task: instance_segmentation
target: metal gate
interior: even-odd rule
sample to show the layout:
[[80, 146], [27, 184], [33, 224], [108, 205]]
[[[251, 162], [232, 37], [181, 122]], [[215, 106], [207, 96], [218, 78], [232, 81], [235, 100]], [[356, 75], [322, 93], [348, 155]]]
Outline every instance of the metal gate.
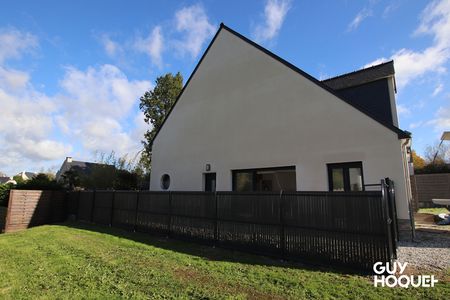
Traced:
[[389, 255], [390, 259], [392, 260], [397, 258], [397, 252], [399, 232], [397, 218], [396, 204], [395, 197], [395, 186], [393, 181], [388, 178], [386, 178], [382, 180], [381, 179], [382, 198], [383, 213], [386, 224], [387, 239]]

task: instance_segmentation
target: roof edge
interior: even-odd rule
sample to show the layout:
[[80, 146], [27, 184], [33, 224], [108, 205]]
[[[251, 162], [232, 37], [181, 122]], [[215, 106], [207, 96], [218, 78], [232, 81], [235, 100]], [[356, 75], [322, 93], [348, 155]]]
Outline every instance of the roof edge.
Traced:
[[[393, 64], [394, 62], [395, 61], [391, 59], [391, 60], [375, 65], [369, 66], [371, 67], [364, 68], [350, 72], [334, 76], [320, 81], [323, 82], [333, 80], [351, 75], [353, 75], [358, 73], [370, 71], [370, 70], [378, 68], [388, 64]], [[395, 74], [395, 70], [393, 73], [388, 76], [392, 76]]]

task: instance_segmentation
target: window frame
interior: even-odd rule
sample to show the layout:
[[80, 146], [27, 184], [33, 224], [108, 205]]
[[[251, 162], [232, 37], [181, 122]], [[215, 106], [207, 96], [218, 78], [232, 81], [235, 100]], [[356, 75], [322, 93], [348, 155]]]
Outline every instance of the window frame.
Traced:
[[[362, 161], [355, 161], [351, 162], [329, 163], [327, 163], [328, 179], [328, 190], [331, 192], [359, 192], [357, 191], [351, 191], [350, 186], [350, 178], [349, 169], [352, 168], [360, 168], [361, 172], [362, 190], [360, 191], [365, 191], [364, 176], [364, 172], [363, 165]], [[334, 169], [343, 169], [344, 191], [333, 191], [333, 181], [332, 170]]]
[[[169, 190], [171, 183], [171, 178], [169, 174], [165, 173], [161, 176], [160, 181], [160, 188], [165, 191]], [[167, 187], [166, 187], [165, 183], [166, 184], [167, 182]], [[168, 180], [165, 180], [166, 179]]]
[[[216, 192], [217, 188], [217, 173], [215, 172], [205, 172], [207, 173], [203, 173], [204, 179], [203, 190], [206, 192]], [[215, 181], [214, 189], [210, 190], [212, 191], [207, 191], [207, 177], [209, 177], [210, 176], [214, 176], [214, 183]]]
[[232, 172], [232, 191], [236, 193], [236, 174], [241, 173], [251, 173], [252, 175], [252, 190], [247, 192], [258, 192], [260, 191], [256, 191], [257, 179], [256, 175], [258, 171], [266, 171], [287, 170], [291, 170], [295, 172], [295, 176], [297, 176], [295, 164], [291, 166], [271, 167], [259, 168], [243, 169], [239, 169], [231, 170]]

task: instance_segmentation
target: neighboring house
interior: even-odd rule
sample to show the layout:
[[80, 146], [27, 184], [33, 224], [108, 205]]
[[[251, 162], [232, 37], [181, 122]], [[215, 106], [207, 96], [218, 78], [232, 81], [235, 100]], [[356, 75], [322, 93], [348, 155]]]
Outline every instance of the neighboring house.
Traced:
[[37, 175], [37, 173], [33, 172], [28, 172], [25, 171], [21, 172], [15, 175], [13, 178], [20, 178], [24, 181], [30, 180], [31, 179]]
[[[60, 181], [62, 180], [62, 176], [68, 171], [72, 169], [72, 170], [76, 171], [79, 176], [88, 176], [92, 174], [93, 169], [97, 166], [104, 166], [106, 165], [97, 163], [81, 161], [76, 161], [71, 157], [66, 157], [66, 158], [61, 167], [59, 171], [57, 172], [55, 177], [56, 181]], [[108, 166], [112, 168], [114, 167], [112, 166]]]
[[395, 94], [396, 93], [393, 61], [376, 66], [322, 81], [315, 78], [222, 24], [190, 77], [153, 141], [152, 158], [151, 190], [195, 191], [201, 190], [210, 191], [360, 191], [369, 189], [368, 185], [380, 183], [381, 178], [388, 177], [395, 181], [398, 217], [403, 225], [409, 224], [409, 202], [411, 198], [408, 164], [410, 134], [398, 128]]
[[13, 184], [17, 184], [18, 183], [14, 180], [13, 179], [12, 177], [5, 176], [1, 176], [0, 179], [0, 184], [5, 184], [9, 183]]

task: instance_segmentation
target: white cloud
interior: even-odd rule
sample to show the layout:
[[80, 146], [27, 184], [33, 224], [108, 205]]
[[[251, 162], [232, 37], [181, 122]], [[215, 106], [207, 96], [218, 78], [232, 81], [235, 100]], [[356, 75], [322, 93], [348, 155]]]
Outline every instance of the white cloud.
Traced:
[[[424, 35], [430, 35], [434, 38], [432, 44], [428, 47], [420, 51], [404, 48], [397, 51], [389, 58], [394, 59], [395, 63], [397, 85], [399, 89], [403, 88], [413, 80], [421, 77], [426, 74], [431, 73], [442, 74], [447, 71], [446, 64], [450, 58], [450, 0], [443, 0], [441, 1], [434, 1], [425, 8], [421, 15], [421, 20], [419, 25], [414, 34], [415, 36]], [[366, 65], [370, 65], [387, 60], [386, 58], [380, 58]]]
[[16, 29], [12, 28], [5, 29], [0, 29], [0, 64], [7, 60], [7, 59], [20, 58], [23, 53], [31, 52], [38, 47], [38, 38], [34, 35], [30, 33], [26, 32], [22, 32]]
[[26, 72], [21, 71], [13, 69], [7, 69], [0, 66], [0, 82], [1, 88], [7, 90], [12, 91], [25, 88], [27, 85], [29, 81], [29, 74]]
[[433, 97], [437, 96], [438, 94], [442, 92], [443, 88], [444, 87], [442, 83], [439, 83], [434, 90], [432, 94]]
[[401, 104], [397, 105], [397, 112], [399, 116], [406, 116], [411, 114], [411, 112], [409, 108], [403, 105], [399, 105]]
[[348, 26], [347, 30], [350, 31], [357, 29], [364, 20], [369, 17], [373, 14], [371, 9], [365, 8], [360, 11], [357, 14], [352, 21]]
[[435, 115], [435, 119], [432, 120], [427, 122], [428, 125], [433, 125], [435, 130], [438, 131], [448, 131], [450, 127], [450, 106], [446, 107], [441, 106], [437, 111]]
[[122, 54], [123, 50], [120, 44], [112, 40], [109, 35], [105, 34], [102, 34], [99, 39], [104, 48], [104, 49], [106, 53], [109, 57], [114, 58], [121, 54]]
[[[84, 71], [72, 67], [66, 68], [66, 73], [60, 84], [62, 91], [58, 97], [62, 112], [55, 118], [62, 131], [66, 133], [72, 138], [80, 142], [85, 150], [107, 152], [113, 150], [119, 155], [130, 153], [135, 153], [141, 149], [140, 141], [142, 137], [134, 139], [134, 131], [139, 130], [134, 123], [134, 119], [138, 104], [139, 97], [153, 85], [148, 81], [129, 80], [120, 69], [112, 65], [103, 65], [97, 68], [90, 67]], [[130, 129], [128, 123], [132, 124]]]
[[50, 97], [37, 91], [30, 82], [30, 74], [25, 71], [9, 68], [4, 65], [8, 60], [21, 58], [23, 54], [32, 52], [39, 46], [37, 37], [31, 33], [23, 32], [13, 28], [0, 29], [0, 95], [1, 111], [0, 134], [0, 168], [10, 175], [19, 170], [25, 170], [35, 169], [43, 162], [59, 158], [71, 150], [71, 146], [50, 137], [53, 130], [53, 114], [57, 111], [58, 107]]
[[162, 58], [162, 53], [164, 49], [164, 40], [162, 32], [161, 26], [156, 26], [148, 36], [149, 37], [143, 38], [140, 36], [137, 37], [134, 43], [134, 48], [138, 51], [144, 53], [150, 57], [153, 64], [161, 68], [163, 63]]
[[193, 57], [198, 56], [205, 41], [213, 35], [216, 30], [215, 26], [211, 24], [207, 15], [202, 6], [198, 5], [192, 5], [194, 6], [185, 7], [175, 13], [175, 20], [176, 30], [184, 35], [184, 39], [175, 42], [176, 45], [183, 54], [187, 52]]
[[409, 127], [411, 130], [422, 126], [424, 122], [423, 121], [420, 121], [412, 123], [409, 125]]
[[288, 12], [291, 7], [291, 0], [267, 0], [264, 10], [264, 23], [256, 26], [253, 33], [254, 38], [258, 42], [262, 42], [270, 40], [277, 36], [282, 26]]

